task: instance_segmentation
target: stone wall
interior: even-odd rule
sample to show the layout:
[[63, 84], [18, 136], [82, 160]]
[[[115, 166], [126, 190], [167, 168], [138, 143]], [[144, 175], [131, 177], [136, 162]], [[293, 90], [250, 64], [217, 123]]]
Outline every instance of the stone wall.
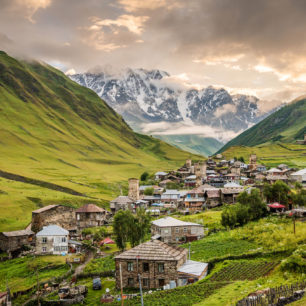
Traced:
[[[142, 286], [144, 290], [151, 289], [160, 288], [163, 286], [162, 283], [163, 281], [164, 285], [169, 284], [170, 280], [174, 280], [177, 281], [178, 277], [177, 269], [181, 265], [187, 260], [184, 257], [179, 264], [177, 261], [162, 261], [134, 260], [130, 260], [116, 259], [116, 286], [119, 290], [120, 286], [120, 269], [119, 267], [121, 262], [122, 278], [123, 288], [133, 287], [135, 288], [139, 288], [139, 281], [138, 274], [140, 274], [142, 279]], [[164, 266], [164, 272], [158, 272], [158, 264], [163, 262]], [[143, 263], [149, 263], [149, 271], [147, 272], [143, 270]], [[128, 271], [128, 262], [133, 263], [133, 271]], [[148, 286], [145, 286], [143, 279], [148, 279]], [[133, 285], [129, 284], [129, 279], [133, 279]]]
[[35, 240], [35, 236], [33, 235], [28, 235], [18, 236], [8, 237], [0, 233], [0, 250], [2, 250], [4, 252], [11, 252], [19, 249], [23, 246], [26, 245], [30, 245], [34, 244]]
[[76, 230], [76, 214], [74, 208], [60, 205], [38, 213], [34, 212], [32, 214], [32, 231], [37, 232], [41, 230], [45, 226], [54, 224], [62, 227], [67, 230]]

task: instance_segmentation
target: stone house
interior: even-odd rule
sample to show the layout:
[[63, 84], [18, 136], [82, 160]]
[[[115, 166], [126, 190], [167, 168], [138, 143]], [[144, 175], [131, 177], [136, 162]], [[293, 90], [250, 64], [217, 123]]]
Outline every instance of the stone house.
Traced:
[[76, 220], [78, 230], [81, 230], [85, 228], [101, 226], [107, 223], [110, 216], [110, 213], [104, 209], [97, 206], [93, 204], [85, 204], [85, 205], [76, 210]]
[[[141, 276], [142, 288], [145, 290], [163, 288], [171, 282], [177, 285], [181, 285], [187, 283], [190, 278], [192, 282], [196, 281], [204, 277], [207, 272], [207, 263], [197, 267], [196, 269], [188, 268], [188, 262], [187, 258], [188, 250], [183, 248], [170, 246], [158, 240], [150, 240], [118, 255], [115, 257], [116, 275], [116, 287], [120, 289], [120, 275], [122, 275], [122, 284], [123, 288], [139, 288], [139, 275]], [[196, 266], [192, 263], [189, 263], [190, 267], [193, 264], [193, 268]]]
[[155, 179], [156, 181], [163, 180], [165, 179], [168, 174], [168, 173], [161, 171], [160, 172], [156, 172], [155, 175]]
[[118, 197], [110, 202], [110, 208], [112, 213], [114, 214], [121, 209], [122, 210], [131, 210], [131, 212], [134, 208], [133, 204], [134, 202], [132, 199], [127, 196], [118, 196]]
[[76, 222], [76, 213], [74, 208], [66, 206], [60, 205], [49, 205], [42, 208], [32, 211], [32, 220], [31, 227], [32, 231], [37, 232], [41, 230], [44, 226], [51, 225], [57, 225], [69, 231], [71, 234], [76, 233], [77, 229]]
[[57, 225], [50, 225], [43, 227], [43, 229], [36, 234], [36, 254], [52, 254], [56, 255], [63, 254], [68, 254], [68, 248], [69, 232], [63, 228]]
[[205, 203], [205, 199], [204, 197], [205, 191], [202, 186], [195, 188], [187, 192], [184, 204], [185, 204], [185, 208], [190, 212], [201, 211]]
[[236, 202], [236, 199], [239, 194], [244, 191], [244, 187], [238, 184], [232, 182], [224, 185], [224, 188], [221, 188], [221, 201], [224, 203], [232, 204]]
[[186, 222], [170, 217], [166, 217], [151, 222], [151, 232], [152, 236], [158, 237], [162, 241], [166, 243], [178, 243], [187, 241], [192, 240], [196, 240], [201, 239], [204, 235], [204, 229], [202, 225], [195, 223], [190, 222]]
[[33, 232], [29, 229], [25, 229], [25, 230], [14, 231], [8, 232], [1, 232], [0, 235], [0, 250], [9, 254], [10, 254], [15, 251], [20, 250], [23, 246], [28, 245], [34, 245], [35, 243], [35, 233]]
[[221, 194], [220, 189], [216, 188], [208, 189], [205, 192], [204, 196], [206, 200], [206, 205], [208, 208], [212, 208], [221, 205]]
[[177, 207], [180, 200], [180, 192], [177, 190], [171, 189], [167, 189], [161, 196], [161, 202], [165, 204], [171, 204], [176, 206]]
[[303, 184], [306, 184], [306, 168], [302, 169], [293, 173], [291, 173], [290, 178], [291, 180], [299, 182]]

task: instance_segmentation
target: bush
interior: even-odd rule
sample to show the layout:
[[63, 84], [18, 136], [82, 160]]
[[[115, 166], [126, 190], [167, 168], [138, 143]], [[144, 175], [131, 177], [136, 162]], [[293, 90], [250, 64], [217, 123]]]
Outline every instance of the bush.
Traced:
[[287, 271], [298, 272], [302, 273], [306, 273], [306, 245], [302, 245], [296, 250], [295, 250], [291, 256], [282, 261], [281, 265], [281, 269]]

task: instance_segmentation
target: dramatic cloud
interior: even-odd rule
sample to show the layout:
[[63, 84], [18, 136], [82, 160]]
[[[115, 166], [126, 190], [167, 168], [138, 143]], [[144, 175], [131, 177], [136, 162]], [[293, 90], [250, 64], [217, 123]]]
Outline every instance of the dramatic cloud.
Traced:
[[102, 1], [90, 0], [0, 0], [0, 48], [14, 55], [25, 55], [43, 60], [55, 65], [65, 71], [72, 69], [78, 72], [86, 71], [96, 66], [112, 65], [118, 68], [126, 67], [151, 69], [158, 68], [167, 71], [181, 81], [183, 86], [191, 85], [201, 87], [210, 85], [221, 86], [232, 92], [240, 92], [257, 95], [268, 100], [291, 99], [305, 93], [306, 75], [306, 0], [258, 0], [254, 1], [234, 0], [109, 0]]
[[204, 137], [212, 137], [217, 139], [222, 142], [226, 142], [240, 134], [243, 130], [236, 132], [231, 131], [213, 127], [205, 125], [198, 125], [183, 123], [158, 122], [154, 123], [145, 123], [141, 125], [142, 131], [147, 134], [156, 135], [196, 135]]

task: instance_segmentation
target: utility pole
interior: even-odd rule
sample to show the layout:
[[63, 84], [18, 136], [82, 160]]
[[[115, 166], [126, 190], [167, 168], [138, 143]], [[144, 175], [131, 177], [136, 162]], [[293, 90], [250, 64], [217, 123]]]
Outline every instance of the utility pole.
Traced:
[[141, 280], [141, 276], [142, 275], [138, 274], [139, 280], [139, 284], [141, 299], [141, 306], [144, 306], [143, 297], [142, 289]]
[[122, 277], [122, 271], [121, 262], [119, 266], [120, 272], [120, 280], [121, 294], [121, 305], [123, 306], [124, 303], [123, 298], [123, 292]]
[[37, 305], [40, 306], [41, 305], [40, 302], [40, 297], [39, 286], [39, 282], [38, 269], [36, 269], [37, 284]]
[[191, 245], [189, 241], [189, 259], [190, 261], [191, 253]]
[[296, 233], [296, 221], [295, 223], [296, 219], [295, 221], [295, 215], [293, 214], [292, 218], [293, 216], [293, 226], [294, 236]]

